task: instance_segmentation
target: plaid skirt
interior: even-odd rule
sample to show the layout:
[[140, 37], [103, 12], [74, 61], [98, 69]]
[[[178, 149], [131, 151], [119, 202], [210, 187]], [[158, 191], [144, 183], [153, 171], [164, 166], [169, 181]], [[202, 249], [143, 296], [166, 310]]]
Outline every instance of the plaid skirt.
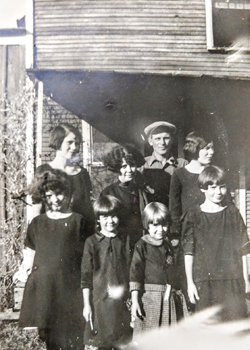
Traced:
[[179, 319], [189, 316], [189, 314], [185, 298], [183, 294], [180, 290], [176, 290], [172, 289], [171, 292], [166, 285], [150, 284], [145, 284], [144, 288], [144, 292], [141, 298], [140, 303], [142, 310], [143, 316], [144, 314], [143, 320], [136, 318], [134, 321], [134, 328], [133, 337], [134, 339], [143, 332], [156, 328], [166, 326], [175, 325]]

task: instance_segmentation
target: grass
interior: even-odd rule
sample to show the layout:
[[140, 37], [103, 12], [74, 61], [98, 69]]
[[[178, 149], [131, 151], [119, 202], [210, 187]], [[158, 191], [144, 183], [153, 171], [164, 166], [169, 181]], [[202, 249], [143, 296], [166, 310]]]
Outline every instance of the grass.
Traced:
[[3, 321], [0, 325], [0, 350], [26, 350], [30, 349], [35, 350], [46, 350], [45, 343], [38, 338], [38, 334], [36, 330], [21, 330], [18, 326], [18, 322], [8, 321]]

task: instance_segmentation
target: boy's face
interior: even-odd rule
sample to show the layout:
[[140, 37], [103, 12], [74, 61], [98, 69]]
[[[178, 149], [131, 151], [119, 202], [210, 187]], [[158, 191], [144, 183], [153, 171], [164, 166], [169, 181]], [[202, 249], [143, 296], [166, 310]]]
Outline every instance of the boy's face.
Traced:
[[167, 224], [166, 223], [162, 224], [156, 223], [150, 223], [148, 229], [149, 235], [153, 238], [157, 240], [159, 240], [163, 239], [166, 235], [168, 228]]
[[50, 211], [57, 212], [61, 212], [65, 210], [67, 206], [65, 194], [57, 191], [48, 190], [50, 191], [46, 191], [45, 194], [46, 203]]
[[116, 230], [119, 224], [119, 218], [115, 215], [101, 215], [100, 214], [99, 219], [101, 230], [101, 231], [105, 236], [105, 232], [107, 234], [112, 233], [116, 233]]
[[213, 203], [218, 204], [222, 202], [222, 201], [225, 197], [227, 190], [226, 185], [224, 184], [211, 184], [213, 185], [208, 185], [208, 187], [209, 188], [200, 190], [205, 194], [206, 200], [208, 200]]
[[172, 135], [168, 132], [161, 132], [163, 133], [149, 135], [151, 136], [149, 137], [148, 141], [149, 143], [153, 148], [155, 153], [161, 156], [163, 156], [168, 155], [172, 142]]

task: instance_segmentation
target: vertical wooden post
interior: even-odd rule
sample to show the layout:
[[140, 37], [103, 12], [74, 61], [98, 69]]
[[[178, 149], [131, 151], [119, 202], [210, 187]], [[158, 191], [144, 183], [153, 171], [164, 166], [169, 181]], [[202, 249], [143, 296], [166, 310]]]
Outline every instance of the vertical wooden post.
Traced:
[[91, 127], [87, 122], [83, 121], [82, 122], [82, 129], [83, 147], [83, 165], [88, 171], [92, 170], [90, 169], [90, 165], [92, 160], [91, 149], [92, 151], [91, 142], [92, 142], [91, 137]]
[[246, 183], [245, 168], [245, 164], [244, 159], [241, 163], [239, 173], [239, 190], [238, 194], [239, 198], [239, 209], [243, 219], [246, 225]]
[[33, 33], [33, 25], [34, 27], [33, 18], [33, 0], [26, 0], [26, 28], [27, 32], [26, 37], [26, 69], [30, 69], [33, 68], [34, 62], [34, 52]]
[[[0, 277], [6, 273], [5, 256], [5, 249], [3, 237], [4, 228], [5, 220], [5, 183], [4, 176], [1, 176], [0, 179], [0, 231]], [[0, 55], [0, 97], [2, 100], [5, 96], [6, 90], [6, 86], [7, 82], [6, 81], [7, 57], [7, 48], [4, 44], [0, 48], [1, 57]], [[0, 152], [0, 173], [4, 172], [3, 154], [3, 150], [1, 147]], [[3, 129], [4, 115], [1, 112], [1, 118], [0, 123], [1, 127], [0, 136]]]
[[212, 12], [212, 0], [205, 0], [206, 12], [206, 30], [207, 44], [207, 48], [208, 50], [213, 48], [214, 46], [213, 29]]
[[[34, 175], [34, 154], [33, 150], [34, 142], [33, 135], [34, 131], [33, 112], [33, 100], [32, 98], [31, 103], [31, 104], [26, 117], [27, 118], [26, 123], [26, 144], [27, 160], [26, 171], [27, 185], [31, 182]], [[27, 205], [27, 222], [29, 223], [32, 217], [32, 207], [29, 205]], [[28, 78], [27, 79], [26, 84], [31, 84], [32, 88], [34, 88], [33, 82]], [[31, 197], [30, 199], [28, 195], [27, 201], [30, 205], [31, 203]]]
[[42, 132], [43, 112], [43, 82], [39, 81], [38, 86], [38, 107], [36, 125], [36, 167], [40, 166], [42, 162]]

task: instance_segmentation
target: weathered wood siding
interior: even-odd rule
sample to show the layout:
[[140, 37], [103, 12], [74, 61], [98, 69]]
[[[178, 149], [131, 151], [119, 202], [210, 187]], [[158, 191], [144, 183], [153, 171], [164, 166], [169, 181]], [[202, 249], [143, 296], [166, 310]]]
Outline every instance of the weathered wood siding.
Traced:
[[243, 54], [238, 57], [232, 57], [228, 54], [208, 52], [206, 44], [206, 27], [205, 0], [102, 0], [34, 0], [35, 28], [35, 46], [36, 50], [35, 63], [37, 69], [82, 70], [99, 70], [137, 73], [142, 72], [165, 74], [198, 76], [203, 75], [210, 75], [216, 77], [231, 77], [248, 78], [250, 74], [250, 64], [249, 55]]

